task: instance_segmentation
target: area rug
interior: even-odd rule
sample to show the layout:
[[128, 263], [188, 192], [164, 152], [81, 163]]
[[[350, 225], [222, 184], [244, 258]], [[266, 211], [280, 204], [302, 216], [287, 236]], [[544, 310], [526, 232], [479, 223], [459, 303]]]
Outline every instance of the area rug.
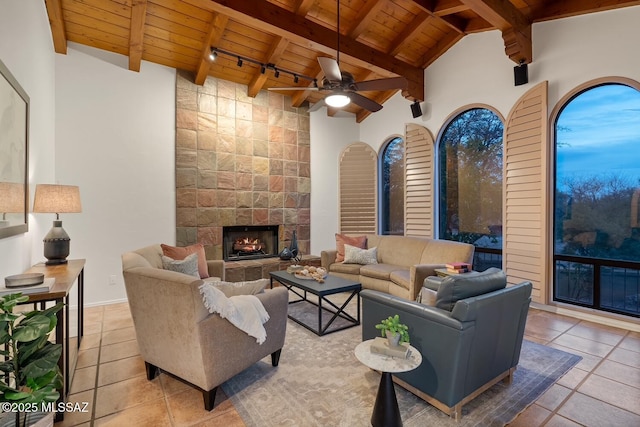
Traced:
[[[290, 320], [287, 325], [286, 340], [278, 368], [272, 368], [269, 357], [264, 359], [223, 384], [223, 389], [248, 427], [290, 426], [347, 427], [370, 426], [370, 419], [381, 374], [367, 368], [355, 358], [354, 348], [361, 340], [361, 326], [355, 327], [319, 337]], [[459, 423], [399, 386], [395, 387], [404, 427], [442, 426], [446, 427], [477, 426], [504, 426], [530, 405], [582, 358], [578, 356], [524, 340], [519, 366], [510, 386], [500, 382], [463, 407], [463, 416]]]

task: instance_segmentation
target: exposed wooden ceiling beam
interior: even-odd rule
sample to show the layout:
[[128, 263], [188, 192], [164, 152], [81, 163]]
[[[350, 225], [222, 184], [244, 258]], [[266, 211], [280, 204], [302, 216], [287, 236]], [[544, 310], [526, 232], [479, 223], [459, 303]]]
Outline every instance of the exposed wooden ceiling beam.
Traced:
[[194, 83], [198, 85], [203, 85], [209, 72], [210, 64], [209, 56], [213, 45], [217, 45], [221, 39], [229, 19], [229, 17], [221, 14], [216, 14], [213, 19], [209, 27], [208, 34], [206, 41], [201, 52], [201, 59], [195, 76]]
[[131, 11], [131, 18], [129, 42], [129, 69], [133, 71], [139, 72], [140, 70], [143, 48], [144, 30], [147, 4], [147, 0], [133, 0]]
[[67, 54], [67, 42], [61, 2], [61, 0], [45, 0], [45, 3], [50, 24], [55, 53]]
[[464, 35], [464, 29], [466, 25], [465, 21], [459, 18], [452, 16], [446, 16], [449, 14], [437, 13], [435, 12], [436, 6], [434, 5], [435, 1], [433, 0], [412, 0], [420, 9], [441, 21], [452, 29]]
[[434, 14], [438, 16], [444, 16], [453, 14], [469, 10], [468, 6], [463, 4], [458, 0], [440, 0], [433, 9]]
[[524, 62], [529, 64], [532, 60], [532, 48], [531, 21], [516, 8], [513, 4], [508, 1], [502, 0], [459, 0], [464, 4], [469, 7], [482, 18], [501, 31], [505, 45], [505, 50], [507, 54], [514, 62], [519, 63]]
[[424, 53], [422, 57], [422, 67], [426, 68], [464, 37], [463, 35], [453, 31], [451, 31], [446, 35], [438, 40], [438, 42]]
[[296, 14], [302, 16], [306, 16], [313, 5], [314, 1], [315, 0], [298, 0], [298, 3], [294, 9]]
[[[288, 41], [282, 37], [276, 36], [270, 47], [264, 60], [264, 62], [276, 65], [288, 45]], [[248, 86], [248, 96], [255, 97], [263, 87], [268, 75], [261, 73], [259, 69], [252, 79]]]
[[355, 19], [356, 24], [353, 28], [348, 31], [347, 35], [352, 38], [356, 39], [367, 29], [377, 13], [379, 12], [383, 5], [383, 2], [379, 0], [369, 0], [364, 6], [358, 13], [357, 17]]
[[[308, 48], [333, 56], [335, 52], [335, 31], [286, 10], [266, 0], [183, 0], [185, 2], [204, 9], [221, 13], [258, 29], [281, 36]], [[408, 82], [408, 88], [406, 92], [416, 99], [424, 100], [424, 70], [350, 38], [344, 36], [341, 40], [340, 53], [356, 66], [365, 67], [373, 66], [376, 71], [382, 74], [389, 72], [406, 78]]]
[[390, 55], [395, 56], [402, 50], [405, 45], [412, 41], [416, 33], [421, 30], [423, 26], [431, 15], [424, 11], [419, 13], [403, 31], [393, 40], [387, 53]]

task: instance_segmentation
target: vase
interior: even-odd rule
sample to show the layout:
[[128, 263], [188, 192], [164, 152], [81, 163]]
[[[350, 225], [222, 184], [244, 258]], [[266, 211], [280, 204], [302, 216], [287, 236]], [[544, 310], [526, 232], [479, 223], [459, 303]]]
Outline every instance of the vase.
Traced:
[[395, 347], [399, 346], [401, 335], [398, 333], [393, 333], [389, 331], [386, 331], [386, 336], [390, 347]]
[[294, 258], [298, 256], [299, 249], [298, 246], [296, 230], [293, 230], [292, 235], [292, 236], [289, 248], [289, 252], [290, 252], [292, 257]]

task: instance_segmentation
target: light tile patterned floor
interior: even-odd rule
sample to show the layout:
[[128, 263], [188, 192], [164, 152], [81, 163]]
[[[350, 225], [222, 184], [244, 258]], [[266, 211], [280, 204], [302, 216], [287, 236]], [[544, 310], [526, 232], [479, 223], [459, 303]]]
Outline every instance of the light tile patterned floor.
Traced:
[[[127, 303], [85, 309], [85, 334], [79, 354], [78, 365], [71, 388], [70, 402], [90, 402], [90, 413], [67, 413], [63, 422], [55, 423], [55, 427], [74, 426], [220, 426], [229, 427], [244, 426], [243, 421], [223, 392], [219, 389], [214, 410], [210, 412], [204, 411], [201, 393], [185, 384], [164, 374], [152, 381], [146, 379], [144, 363], [139, 354]], [[511, 424], [515, 427], [545, 426], [552, 427], [585, 425], [594, 427], [611, 426], [623, 427], [640, 426], [640, 333], [600, 325], [538, 310], [531, 308], [525, 333], [527, 339], [581, 355], [584, 359], [563, 377]]]

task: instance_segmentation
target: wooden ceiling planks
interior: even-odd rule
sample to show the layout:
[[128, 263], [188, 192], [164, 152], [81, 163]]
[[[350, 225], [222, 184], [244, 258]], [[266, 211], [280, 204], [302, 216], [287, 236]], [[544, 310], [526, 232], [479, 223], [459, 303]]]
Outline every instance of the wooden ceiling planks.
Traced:
[[[139, 70], [142, 59], [193, 72], [195, 83], [203, 84], [208, 75], [248, 85], [250, 95], [271, 87], [301, 86], [300, 91], [279, 91], [291, 98], [294, 106], [321, 101], [327, 92], [304, 90], [312, 83], [302, 79], [295, 85], [292, 77], [283, 73], [277, 79], [271, 69], [263, 76], [257, 66], [248, 64], [238, 67], [235, 58], [221, 58], [213, 64], [207, 59], [211, 46], [320, 80], [323, 76], [317, 62], [319, 56], [335, 57], [338, 37], [335, 32], [337, 0], [45, 0], [55, 52], [66, 54], [67, 40], [128, 56], [130, 70]], [[342, 70], [352, 73], [357, 81], [404, 75], [411, 85], [402, 94], [410, 100], [424, 100], [424, 69], [467, 34], [495, 29], [502, 31], [506, 53], [515, 62], [531, 62], [531, 23], [622, 7], [640, 5], [640, 0], [340, 0], [340, 65]], [[381, 104], [390, 98], [396, 91], [363, 93]], [[356, 120], [361, 121], [371, 113], [351, 104], [345, 110], [356, 113]]]

